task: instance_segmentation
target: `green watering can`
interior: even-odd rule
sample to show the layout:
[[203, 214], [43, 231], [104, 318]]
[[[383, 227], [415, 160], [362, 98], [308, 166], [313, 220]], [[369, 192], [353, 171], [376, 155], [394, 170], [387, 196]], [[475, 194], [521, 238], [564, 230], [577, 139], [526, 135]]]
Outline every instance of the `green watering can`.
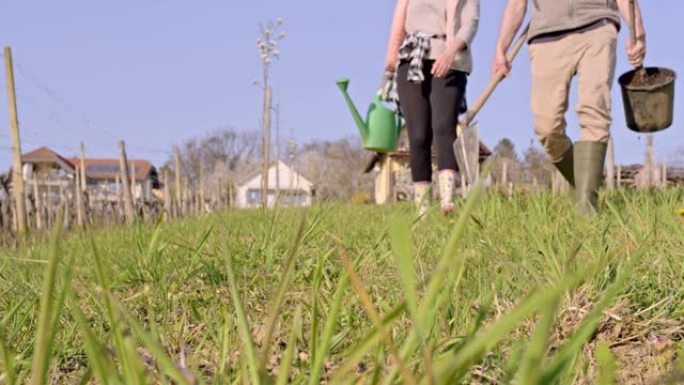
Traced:
[[344, 78], [337, 81], [337, 84], [343, 94], [360, 132], [364, 148], [370, 151], [381, 153], [387, 153], [396, 151], [401, 123], [400, 117], [393, 111], [384, 106], [380, 96], [376, 95], [373, 99], [368, 111], [366, 121], [363, 120], [347, 91], [349, 83], [349, 79]]

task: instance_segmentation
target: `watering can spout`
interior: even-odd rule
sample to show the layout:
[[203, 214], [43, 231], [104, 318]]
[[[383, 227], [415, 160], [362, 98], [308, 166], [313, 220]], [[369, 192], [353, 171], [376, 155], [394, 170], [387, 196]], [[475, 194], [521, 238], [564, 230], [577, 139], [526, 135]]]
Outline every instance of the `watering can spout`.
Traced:
[[337, 81], [337, 85], [343, 94], [348, 106], [350, 111], [359, 130], [361, 136], [364, 143], [368, 140], [369, 134], [369, 127], [363, 119], [347, 91], [350, 81], [350, 80], [346, 78], [342, 78]]

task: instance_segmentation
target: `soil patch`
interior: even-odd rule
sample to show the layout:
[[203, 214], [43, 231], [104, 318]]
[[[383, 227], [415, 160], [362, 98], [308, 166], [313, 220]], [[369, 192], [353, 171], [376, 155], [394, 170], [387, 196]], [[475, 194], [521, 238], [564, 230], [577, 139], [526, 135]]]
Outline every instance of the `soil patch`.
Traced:
[[663, 85], [672, 82], [675, 78], [675, 74], [670, 70], [658, 68], [648, 68], [641, 70], [636, 70], [626, 84], [629, 88], [645, 88], [658, 85]]

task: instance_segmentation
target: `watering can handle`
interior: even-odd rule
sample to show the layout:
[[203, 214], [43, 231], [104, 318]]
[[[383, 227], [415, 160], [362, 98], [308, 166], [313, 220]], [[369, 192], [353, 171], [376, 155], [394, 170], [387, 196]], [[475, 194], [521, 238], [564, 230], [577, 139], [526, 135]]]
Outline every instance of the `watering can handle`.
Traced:
[[389, 101], [390, 97], [389, 97], [393, 84], [393, 80], [391, 77], [383, 76], [383, 78], [380, 86], [376, 94], [382, 99], [380, 100]]

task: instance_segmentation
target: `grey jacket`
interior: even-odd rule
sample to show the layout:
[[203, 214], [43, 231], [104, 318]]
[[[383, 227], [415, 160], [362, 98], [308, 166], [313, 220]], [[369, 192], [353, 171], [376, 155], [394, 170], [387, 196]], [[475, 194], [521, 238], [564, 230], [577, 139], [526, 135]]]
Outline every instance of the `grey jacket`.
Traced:
[[532, 0], [531, 24], [528, 39], [531, 40], [536, 37], [547, 34], [575, 30], [590, 25], [603, 19], [607, 19], [614, 22], [619, 26], [621, 21], [619, 12], [616, 0]]
[[[405, 26], [406, 33], [423, 32], [434, 35], [450, 35], [462, 39], [467, 45], [466, 49], [456, 54], [451, 68], [468, 73], [473, 71], [472, 45], [479, 26], [480, 6], [480, 0], [409, 0]], [[431, 42], [431, 48], [428, 59], [437, 59], [444, 51], [446, 47], [446, 40], [442, 38], [433, 38]], [[455, 6], [456, 10], [454, 16], [453, 25], [447, 26], [447, 5]]]

